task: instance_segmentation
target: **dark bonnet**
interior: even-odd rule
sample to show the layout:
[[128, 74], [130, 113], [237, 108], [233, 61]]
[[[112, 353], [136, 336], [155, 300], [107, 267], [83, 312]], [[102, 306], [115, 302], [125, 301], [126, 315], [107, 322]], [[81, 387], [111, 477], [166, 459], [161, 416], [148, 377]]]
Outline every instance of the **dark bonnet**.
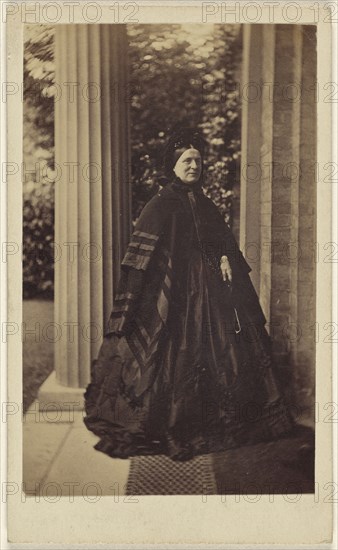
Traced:
[[200, 133], [195, 129], [184, 127], [172, 133], [172, 134], [169, 138], [164, 151], [164, 171], [167, 178], [171, 179], [173, 175], [173, 169], [178, 159], [184, 151], [192, 147], [192, 146], [200, 152], [202, 159], [204, 154], [205, 143], [204, 139]]

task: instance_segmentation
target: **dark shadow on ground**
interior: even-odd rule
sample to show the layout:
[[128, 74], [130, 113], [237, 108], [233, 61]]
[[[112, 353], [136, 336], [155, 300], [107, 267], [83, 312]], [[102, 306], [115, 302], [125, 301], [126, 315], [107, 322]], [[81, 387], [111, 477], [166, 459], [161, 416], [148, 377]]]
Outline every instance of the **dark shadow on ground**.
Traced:
[[239, 448], [213, 454], [214, 469], [217, 485], [218, 494], [239, 494], [243, 495], [278, 494], [299, 494], [314, 493], [314, 431], [310, 428], [303, 426], [297, 426], [293, 433], [289, 436], [278, 440]]

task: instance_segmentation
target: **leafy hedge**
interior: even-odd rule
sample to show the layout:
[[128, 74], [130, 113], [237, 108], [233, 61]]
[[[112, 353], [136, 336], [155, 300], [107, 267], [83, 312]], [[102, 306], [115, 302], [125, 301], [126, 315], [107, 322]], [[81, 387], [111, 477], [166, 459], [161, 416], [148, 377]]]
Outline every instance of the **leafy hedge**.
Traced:
[[[23, 148], [25, 171], [28, 177], [23, 183], [23, 293], [25, 298], [40, 296], [49, 298], [53, 296], [54, 282], [54, 253], [53, 249], [54, 235], [54, 192], [53, 175], [54, 159], [54, 100], [51, 86], [54, 82], [54, 27], [45, 25], [25, 25], [24, 73], [24, 106]], [[49, 170], [48, 179], [42, 177], [45, 170]]]
[[30, 182], [30, 185], [25, 186], [23, 201], [23, 232], [24, 236], [23, 257], [23, 271], [24, 289], [23, 287], [24, 298], [29, 298], [40, 294], [44, 297], [53, 297], [54, 279], [54, 195], [53, 184], [44, 184], [40, 186], [36, 186], [35, 182]]

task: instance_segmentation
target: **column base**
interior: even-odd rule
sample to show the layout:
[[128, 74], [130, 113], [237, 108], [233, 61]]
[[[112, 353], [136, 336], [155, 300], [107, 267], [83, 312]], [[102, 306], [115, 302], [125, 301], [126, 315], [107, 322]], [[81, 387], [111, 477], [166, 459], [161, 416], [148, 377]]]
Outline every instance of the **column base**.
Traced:
[[56, 378], [56, 373], [54, 370], [44, 382], [41, 386], [38, 392], [37, 401], [39, 406], [39, 410], [53, 409], [60, 410], [84, 410], [84, 399], [83, 395], [86, 388], [73, 388], [61, 385]]

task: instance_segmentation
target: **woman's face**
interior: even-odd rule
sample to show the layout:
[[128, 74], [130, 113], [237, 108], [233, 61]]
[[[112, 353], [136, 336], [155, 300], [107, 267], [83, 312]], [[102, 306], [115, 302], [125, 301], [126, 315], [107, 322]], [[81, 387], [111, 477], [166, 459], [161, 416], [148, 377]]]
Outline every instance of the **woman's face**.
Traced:
[[199, 180], [201, 174], [202, 166], [202, 161], [200, 152], [194, 148], [190, 148], [183, 152], [181, 156], [178, 159], [173, 169], [175, 175], [181, 179], [183, 183], [188, 184], [193, 184]]

